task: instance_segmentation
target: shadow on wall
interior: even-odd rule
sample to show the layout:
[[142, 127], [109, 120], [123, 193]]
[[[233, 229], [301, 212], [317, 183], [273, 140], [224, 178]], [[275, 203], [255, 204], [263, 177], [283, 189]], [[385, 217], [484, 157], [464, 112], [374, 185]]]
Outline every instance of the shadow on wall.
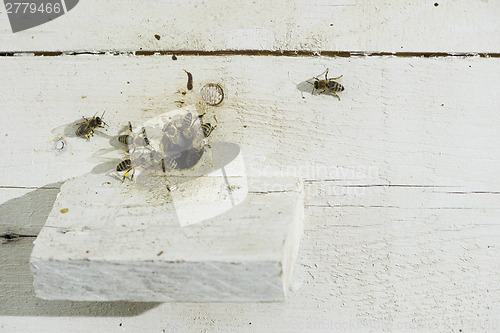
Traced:
[[85, 302], [63, 301], [48, 301], [36, 298], [33, 285], [33, 277], [31, 273], [29, 261], [33, 246], [33, 242], [44, 224], [51, 210], [62, 183], [48, 184], [21, 197], [10, 200], [0, 206], [0, 300], [0, 316], [108, 316], [112, 317], [119, 316], [136, 316], [155, 307], [161, 303], [115, 302]]
[[[0, 205], [0, 235], [10, 233], [35, 236], [39, 233], [45, 222], [51, 210], [58, 193], [59, 193], [62, 182], [47, 185], [32, 191], [20, 197], [12, 199]], [[10, 189], [1, 189], [7, 191]]]

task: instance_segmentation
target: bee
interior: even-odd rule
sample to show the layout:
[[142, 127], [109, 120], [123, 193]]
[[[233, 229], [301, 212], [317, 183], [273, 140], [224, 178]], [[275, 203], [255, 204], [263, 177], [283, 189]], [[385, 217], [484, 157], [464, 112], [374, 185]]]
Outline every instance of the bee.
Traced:
[[142, 141], [144, 144], [143, 146], [147, 147], [151, 147], [150, 142], [147, 136], [145, 128], [143, 126], [142, 131], [143, 138], [142, 136]]
[[123, 176], [122, 183], [125, 179], [130, 173], [132, 170], [132, 175], [130, 179], [132, 181], [135, 173], [135, 167], [140, 166], [146, 166], [147, 161], [143, 154], [142, 156], [134, 158], [130, 157], [130, 156], [124, 160], [123, 160], [117, 165], [116, 170], [116, 171], [121, 172], [125, 171], [125, 173]]
[[[125, 179], [130, 173], [133, 169], [131, 160], [129, 159], [131, 158], [127, 158], [119, 163], [116, 168], [117, 171], [119, 172], [126, 171], [124, 175], [123, 176], [122, 182], [124, 182]], [[133, 174], [132, 173], [131, 180], [133, 180]]]
[[101, 117], [96, 117], [95, 115], [90, 119], [83, 117], [84, 121], [78, 124], [78, 127], [75, 133], [77, 137], [86, 137], [88, 141], [89, 139], [90, 141], [90, 136], [94, 136], [94, 130], [97, 128], [104, 128], [104, 125], [108, 125], [103, 121], [103, 117], [105, 112], [104, 111]]
[[341, 79], [342, 75], [338, 77], [334, 78], [330, 78], [330, 80], [327, 76], [329, 71], [328, 67], [325, 73], [325, 80], [317, 78], [319, 77], [314, 77], [315, 81], [314, 82], [314, 88], [312, 93], [314, 94], [314, 90], [320, 91], [319, 92], [319, 94], [325, 93], [327, 92], [333, 95], [339, 99], [340, 102], [340, 97], [336, 94], [339, 92], [343, 91], [344, 87], [339, 83], [333, 80]]
[[170, 146], [173, 148], [173, 146], [177, 146], [179, 148], [183, 148], [186, 144], [187, 143], [183, 136], [182, 136], [180, 131], [171, 123], [170, 123], [164, 127], [164, 132], [168, 138], [171, 144]]
[[188, 113], [182, 119], [183, 123], [183, 127], [181, 131], [182, 134], [185, 139], [191, 141], [199, 131], [199, 127], [198, 126], [194, 126], [195, 122], [193, 122], [193, 117], [192, 113]]
[[188, 90], [192, 90], [193, 88], [193, 78], [192, 74], [184, 69], [184, 70], [186, 73], [188, 77], [187, 88]]
[[213, 126], [212, 127], [210, 123], [203, 123], [201, 126], [203, 133], [205, 137], [208, 137], [216, 127], [218, 125]]
[[175, 159], [172, 157], [165, 154], [162, 154], [158, 152], [153, 150], [151, 153], [151, 159], [157, 163], [160, 163], [163, 171], [175, 169], [177, 168], [177, 164]]
[[183, 118], [182, 120], [183, 126], [183, 128], [190, 128], [193, 122], [193, 117], [192, 113], [188, 112]]
[[[123, 134], [125, 135], [121, 135], [118, 137], [118, 141], [126, 145], [130, 146], [133, 142], [134, 141], [132, 136], [128, 134]], [[128, 123], [129, 127], [129, 132], [132, 133], [132, 126], [131, 122]]]
[[[201, 127], [204, 135], [204, 137], [208, 137], [217, 126], [218, 125], [213, 126], [209, 123], [203, 123], [202, 120], [205, 114], [201, 115], [199, 117], [201, 123]], [[215, 115], [214, 118], [217, 123], [218, 121]]]
[[142, 137], [140, 136], [135, 136], [135, 138], [132, 134], [132, 126], [130, 122], [129, 123], [129, 130], [131, 134], [125, 134], [121, 135], [118, 137], [118, 141], [128, 146], [128, 147], [133, 146], [134, 150], [134, 152], [136, 147], [146, 147], [148, 148], [152, 146], [150, 146], [150, 142], [146, 133], [146, 131], [144, 127], [142, 129]]

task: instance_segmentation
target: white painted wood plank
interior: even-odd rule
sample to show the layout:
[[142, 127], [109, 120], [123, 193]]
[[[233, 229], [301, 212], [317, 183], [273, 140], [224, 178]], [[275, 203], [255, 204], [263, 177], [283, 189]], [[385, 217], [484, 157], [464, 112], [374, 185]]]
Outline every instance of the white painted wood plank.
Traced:
[[[341, 329], [346, 332], [365, 332], [376, 331], [405, 332], [419, 331], [434, 332], [450, 331], [495, 332], [500, 328], [500, 298], [498, 280], [498, 242], [500, 231], [498, 227], [498, 206], [471, 204], [463, 209], [461, 196], [473, 198], [473, 194], [441, 193], [427, 201], [421, 199], [432, 192], [425, 188], [387, 187], [384, 194], [388, 198], [393, 198], [394, 204], [388, 203], [383, 207], [376, 207], [380, 192], [367, 192], [352, 199], [359, 205], [334, 207], [309, 206], [306, 210], [306, 230], [301, 245], [289, 298], [285, 303], [238, 304], [222, 303], [177, 303], [163, 304], [45, 301], [35, 298], [28, 269], [28, 257], [31, 251], [31, 243], [10, 242], [8, 248], [1, 246], [2, 258], [9, 258], [6, 262], [15, 264], [8, 270], [0, 270], [0, 283], [7, 281], [0, 290], [7, 293], [16, 282], [24, 293], [8, 293], [10, 304], [17, 304], [14, 308], [0, 307], [2, 316], [1, 323], [8, 332], [15, 329], [29, 331], [46, 323], [56, 323], [62, 327], [75, 327], [76, 332], [105, 329], [153, 330], [177, 332], [205, 331], [209, 332], [226, 331], [242, 332], [261, 331], [302, 332], [306, 331], [325, 332]], [[478, 194], [488, 203], [499, 194]], [[416, 199], [401, 206], [405, 194]], [[457, 208], [435, 209], [435, 204]], [[5, 273], [13, 275], [5, 280]]]
[[[465, 190], [498, 190], [499, 185], [500, 145], [498, 105], [500, 101], [495, 89], [499, 73], [498, 59], [470, 58], [444, 58], [434, 59], [382, 57], [354, 58], [186, 57], [173, 62], [170, 57], [95, 56], [57, 57], [2, 58], [0, 65], [4, 77], [10, 84], [4, 87], [0, 103], [6, 121], [0, 124], [4, 144], [0, 146], [3, 169], [11, 171], [11, 177], [1, 179], [4, 186], [42, 186], [58, 182], [90, 172], [104, 173], [114, 169], [124, 155], [112, 142], [129, 121], [137, 125], [165, 111], [178, 108], [176, 101], [183, 99], [186, 105], [194, 105], [199, 113], [207, 112], [207, 119], [214, 123], [213, 114], [220, 120], [210, 140], [235, 143], [240, 146], [249, 176], [263, 176], [287, 173], [308, 179], [350, 179], [369, 184], [414, 184], [460, 186]], [[327, 95], [313, 96], [307, 91], [300, 91], [297, 86], [313, 87], [303, 82], [329, 67], [332, 75], [344, 75], [340, 81], [347, 89], [340, 94], [341, 101]], [[64, 135], [65, 125], [104, 111], [108, 127], [88, 141]], [[208, 108], [201, 100], [198, 90], [207, 82], [218, 82], [223, 86], [226, 97], [221, 106]], [[185, 96], [177, 93], [186, 87], [185, 67], [194, 74], [194, 90]], [[66, 142], [65, 151], [55, 151], [54, 141], [63, 136]]]
[[[50, 318], [65, 316], [105, 317], [136, 316], [156, 307], [159, 303], [105, 302], [82, 302], [60, 301], [47, 301], [35, 297], [33, 285], [33, 276], [30, 270], [29, 259], [33, 246], [34, 237], [22, 237], [8, 242], [0, 242], [0, 294], [0, 326], [3, 330], [10, 331], [13, 325], [20, 331], [34, 330], [34, 326], [28, 329], [25, 325], [33, 325], [37, 319]], [[45, 327], [47, 331], [54, 330], [54, 323]], [[34, 320], [30, 323], [19, 319], [29, 317]]]
[[[222, 189], [217, 182], [222, 182], [223, 188], [242, 184], [241, 177], [222, 177], [213, 172], [206, 176], [190, 177], [170, 191], [166, 189], [165, 182], [156, 182], [154, 187], [141, 187], [102, 175], [88, 175], [68, 181], [63, 185], [45, 225], [37, 239], [30, 261], [35, 279], [35, 291], [40, 298], [57, 300], [102, 301], [128, 300], [139, 301], [242, 302], [283, 301], [286, 295], [303, 228], [303, 208], [302, 184], [293, 178], [248, 179], [243, 200], [224, 208], [223, 198], [234, 195]], [[182, 220], [179, 193], [189, 194], [187, 209], [192, 212], [200, 210], [205, 213], [205, 219], [185, 225]], [[204, 199], [218, 210], [214, 213], [195, 198], [193, 194], [206, 195], [205, 187], [219, 189]], [[262, 183], [280, 187], [280, 191], [264, 192], [261, 188]]]
[[0, 12], [0, 51], [35, 51], [162, 50], [189, 50], [202, 51], [225, 50], [299, 50], [322, 51], [376, 51], [399, 52], [499, 52], [500, 38], [500, 24], [497, 19], [500, 8], [498, 1], [476, 1], [472, 3], [466, 0], [420, 1], [416, 0], [403, 2], [355, 0], [316, 1], [312, 2], [276, 0], [271, 2], [260, 2], [212, 0], [206, 1], [193, 0], [185, 1], [109, 1], [88, 0], [80, 1], [74, 9], [53, 21], [34, 28], [13, 34], [4, 7]]
[[[345, 59], [313, 58], [274, 59], [253, 57], [201, 58], [180, 57], [177, 66], [163, 57], [149, 58], [89, 57], [67, 58], [49, 58], [1, 60], [1, 71], [11, 84], [0, 97], [4, 118], [0, 133], [5, 140], [1, 146], [2, 169], [11, 176], [2, 180], [3, 185], [40, 186], [57, 182], [88, 172], [105, 162], [92, 159], [94, 153], [110, 142], [103, 136], [96, 136], [89, 142], [69, 138], [70, 154], [55, 155], [52, 149], [53, 128], [106, 109], [111, 127], [105, 132], [113, 136], [127, 120], [139, 121], [146, 114], [174, 107], [178, 89], [185, 88], [185, 67], [194, 73], [196, 90], [202, 85], [199, 80], [223, 82], [228, 97], [217, 111], [220, 122], [212, 138], [239, 143], [256, 169], [269, 165], [277, 171], [309, 161], [332, 166], [329, 174], [315, 173], [305, 167], [301, 172], [306, 179], [340, 179], [310, 186], [305, 237], [298, 258], [302, 278], [287, 303], [250, 305], [230, 304], [171, 304], [159, 306], [138, 316], [131, 316], [112, 303], [89, 303], [47, 302], [34, 298], [32, 291], [24, 298], [8, 292], [14, 310], [1, 312], [4, 330], [54, 330], [53, 325], [79, 331], [120, 328], [178, 331], [239, 331], [264, 330], [293, 332], [342, 330], [347, 331], [458, 331], [495, 332], [499, 329], [497, 244], [498, 240], [498, 178], [498, 99], [495, 89], [498, 70], [497, 59], [399, 59], [395, 58]], [[339, 102], [326, 96], [304, 95], [305, 101], [299, 104], [295, 85], [327, 68], [344, 76], [341, 81], [346, 87]], [[100, 313], [123, 317], [108, 318], [60, 317]], [[360, 193], [351, 185], [381, 185]], [[0, 189], [7, 201], [24, 194], [4, 194], [11, 189]], [[17, 259], [22, 251], [15, 244], [9, 257]], [[407, 185], [429, 185], [421, 193]], [[190, 104], [199, 101], [193, 94], [186, 98]], [[19, 286], [32, 284], [19, 277]], [[17, 206], [26, 212], [27, 200]], [[24, 248], [25, 263], [31, 248]], [[321, 142], [311, 142], [316, 135], [322, 138]], [[312, 127], [309, 136], [303, 125]], [[266, 145], [274, 148], [266, 153]]]

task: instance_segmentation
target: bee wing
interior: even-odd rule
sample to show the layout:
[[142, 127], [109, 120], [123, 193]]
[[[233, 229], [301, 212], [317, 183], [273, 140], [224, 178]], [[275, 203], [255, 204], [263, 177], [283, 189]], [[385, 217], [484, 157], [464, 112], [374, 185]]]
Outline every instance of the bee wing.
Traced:
[[53, 134], [58, 137], [77, 137], [76, 135], [76, 131], [80, 125], [81, 125], [86, 122], [82, 119], [76, 121], [62, 125], [56, 127], [51, 130], [52, 134]]
[[300, 92], [305, 93], [314, 94], [315, 88], [314, 90], [314, 86], [315, 78], [311, 78], [309, 79], [304, 81], [296, 85], [296, 87]]

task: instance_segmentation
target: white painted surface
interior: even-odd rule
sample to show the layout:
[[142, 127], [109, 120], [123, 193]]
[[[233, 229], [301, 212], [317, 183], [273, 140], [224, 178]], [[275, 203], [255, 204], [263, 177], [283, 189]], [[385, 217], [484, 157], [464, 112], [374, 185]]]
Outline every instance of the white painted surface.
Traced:
[[[176, 197], [170, 194], [165, 185], [145, 188], [129, 182], [124, 183], [106, 176], [90, 174], [68, 181], [64, 184], [44, 227], [37, 238], [31, 258], [36, 293], [40, 298], [86, 301], [112, 301], [116, 300], [162, 302], [180, 301], [205, 302], [236, 302], [283, 301], [287, 291], [303, 228], [303, 208], [302, 185], [292, 178], [259, 179], [254, 183], [250, 180], [248, 197], [242, 202], [214, 216], [209, 211], [205, 220], [184, 227], [177, 213]], [[218, 176], [213, 175], [184, 180], [174, 192], [189, 191], [189, 185], [200, 186], [214, 185], [196, 182], [202, 177], [217, 180]], [[281, 187], [281, 191], [259, 192], [261, 182]], [[223, 179], [230, 186], [241, 183], [236, 177], [230, 176]], [[228, 193], [221, 191], [213, 194], [223, 202]], [[194, 203], [190, 207], [191, 211], [207, 209]], [[215, 206], [219, 205], [214, 198], [209, 198]]]
[[[110, 1], [86, 0], [80, 1], [74, 9], [51, 22], [13, 35], [4, 8], [0, 8], [0, 51], [85, 51], [108, 50], [130, 51], [159, 50], [189, 50], [202, 51], [225, 50], [290, 50], [335, 51], [439, 52], [499, 52], [496, 46], [500, 44], [499, 1], [484, 0], [400, 1], [338, 0], [294, 1], [280, 0], [251, 2], [243, 0], [173, 1], [156, 0], [150, 1]], [[155, 39], [155, 35], [160, 35], [160, 40]]]
[[[3, 180], [5, 186], [44, 186], [91, 172], [102, 174], [114, 169], [124, 155], [112, 142], [128, 122], [141, 123], [176, 107], [179, 100], [194, 106], [200, 114], [206, 113], [206, 120], [215, 123], [214, 116], [220, 121], [210, 138], [214, 142], [230, 142], [240, 146], [248, 176], [266, 176], [287, 173], [307, 179], [347, 179], [374, 184], [410, 184], [458, 186], [473, 191], [497, 191], [499, 184], [500, 146], [498, 107], [500, 101], [495, 88], [498, 83], [500, 60], [495, 58], [408, 58], [386, 57], [350, 58], [226, 57], [181, 57], [174, 62], [168, 56], [148, 57], [115, 56], [75, 56], [69, 57], [4, 57], [0, 63], [1, 71], [6, 82], [0, 102], [5, 121], [0, 124], [1, 139], [0, 154], [5, 157], [3, 167], [16, 173]], [[340, 81], [347, 89], [340, 94], [341, 101], [326, 95], [312, 96], [309, 91], [312, 85], [303, 82], [320, 73], [329, 67], [331, 75], [344, 75]], [[98, 133], [89, 141], [74, 137], [71, 123], [104, 111], [109, 127]], [[225, 99], [219, 107], [207, 107], [197, 92], [207, 82], [218, 82], [224, 87]], [[189, 69], [194, 75], [194, 89], [185, 96], [177, 92], [186, 86], [186, 77], [183, 68]], [[65, 151], [56, 151], [54, 145], [59, 137], [66, 137]]]
[[[106, 109], [111, 126], [106, 133], [113, 136], [128, 120], [139, 121], [174, 105], [182, 96], [174, 92], [185, 87], [185, 67], [195, 75], [195, 90], [208, 82], [221, 82], [228, 96], [216, 112], [221, 121], [213, 138], [238, 143], [244, 149], [248, 170], [254, 174], [303, 166], [298, 173], [306, 179], [306, 226], [287, 302], [278, 304], [158, 303], [45, 301], [35, 298], [28, 261], [34, 237], [23, 237], [0, 245], [0, 316], [0, 329], [4, 332], [164, 331], [169, 332], [270, 331], [293, 332], [417, 332], [496, 332], [500, 330], [499, 241], [499, 166], [498, 59], [460, 58], [433, 59], [378, 57], [353, 58], [216, 57], [180, 57], [175, 63], [168, 57], [86, 57], [2, 58], [0, 64], [3, 82], [0, 104], [2, 112], [0, 153], [4, 175], [0, 192], [0, 230], [36, 235], [41, 228], [58, 191], [59, 182], [91, 171], [104, 172], [119, 159], [103, 161], [96, 152], [109, 146], [109, 138], [99, 135], [88, 142], [69, 137], [66, 152], [54, 153], [55, 128]], [[210, 40], [189, 31], [190, 20], [165, 21], [163, 11], [150, 2], [146, 4], [125, 3], [122, 7], [113, 6], [113, 18], [104, 11], [94, 11], [95, 1], [84, 1], [68, 15], [26, 33], [11, 35], [4, 13], [0, 14], [2, 50], [149, 50], [165, 49], [212, 50], [237, 45], [236, 40], [251, 34], [256, 42], [246, 41], [243, 48], [270, 46], [268, 39], [278, 41], [273, 49], [460, 52], [498, 52], [498, 1], [440, 1], [437, 8], [432, 3], [391, 3], [378, 6], [359, 1], [351, 8], [316, 8], [297, 5], [297, 15], [287, 13], [292, 6], [273, 6], [284, 20], [273, 24], [264, 14], [261, 24], [240, 18], [203, 26]], [[322, 96], [301, 95], [295, 86], [328, 68], [334, 76], [343, 74], [341, 101]], [[341, 18], [334, 27], [340, 36], [323, 33], [329, 9]], [[296, 19], [314, 34], [282, 24]], [[196, 94], [187, 94], [187, 104], [199, 103]], [[241, 11], [257, 18], [247, 6]], [[162, 34], [160, 42], [153, 38], [156, 33]], [[54, 188], [30, 189], [46, 185]]]

